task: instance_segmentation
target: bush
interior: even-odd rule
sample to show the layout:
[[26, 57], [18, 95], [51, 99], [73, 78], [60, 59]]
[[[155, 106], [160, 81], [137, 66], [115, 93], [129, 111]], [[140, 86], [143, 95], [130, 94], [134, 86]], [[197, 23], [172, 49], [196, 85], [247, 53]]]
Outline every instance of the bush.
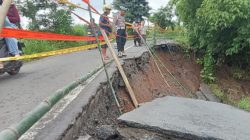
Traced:
[[36, 40], [23, 40], [23, 43], [24, 41], [26, 47], [25, 47], [23, 51], [24, 51], [24, 54], [32, 54], [44, 52], [52, 51], [66, 48], [82, 46], [82, 45], [86, 45], [86, 42], [73, 42], [57, 41], [52, 41]]
[[244, 69], [250, 69], [250, 31], [250, 1], [248, 0], [182, 0], [172, 0], [176, 6], [178, 15], [185, 25], [188, 31], [189, 40], [191, 44], [195, 49], [197, 53], [204, 57], [203, 61], [204, 67], [202, 74], [206, 81], [211, 81], [210, 77], [214, 75], [214, 65], [227, 64], [230, 66], [235, 66]]
[[239, 108], [244, 109], [248, 111], [250, 111], [250, 98], [243, 98], [239, 101], [238, 106]]

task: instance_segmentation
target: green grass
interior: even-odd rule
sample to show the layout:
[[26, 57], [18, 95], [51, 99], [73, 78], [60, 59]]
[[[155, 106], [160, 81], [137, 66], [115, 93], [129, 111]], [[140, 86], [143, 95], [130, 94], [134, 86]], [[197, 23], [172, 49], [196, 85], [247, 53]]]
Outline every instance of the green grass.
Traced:
[[[24, 42], [26, 47], [24, 49], [24, 53], [28, 55], [31, 54], [39, 53], [44, 52], [52, 51], [66, 48], [82, 46], [87, 44], [87, 42], [65, 41], [56, 41], [38, 40], [31, 40], [23, 39], [22, 42]], [[78, 24], [80, 25], [74, 25], [72, 28], [72, 32], [67, 34], [78, 36], [86, 36], [87, 34], [87, 27], [86, 25], [82, 25]]]
[[[164, 32], [166, 33], [162, 32], [157, 32], [155, 33], [157, 38], [162, 38], [166, 39], [173, 40], [182, 44], [184, 45], [182, 46], [188, 46], [189, 42], [188, 44], [188, 37], [186, 33], [184, 32]], [[148, 37], [153, 38], [154, 34], [154, 33], [152, 30], [150, 33], [149, 31]]]
[[[87, 44], [87, 42], [71, 42], [57, 41], [53, 41], [35, 40], [24, 40], [24, 39], [21, 41], [25, 43], [25, 48], [23, 48], [23, 51], [25, 55], [29, 55], [38, 53], [47, 52], [51, 51], [58, 50], [66, 48], [82, 46]], [[28, 62], [33, 61], [38, 59], [40, 58], [36, 58], [34, 59], [25, 59], [24, 62]]]
[[235, 106], [237, 106], [237, 102], [239, 101], [233, 99], [221, 90], [221, 88], [216, 84], [211, 84], [209, 85], [212, 91], [215, 95], [216, 96], [223, 101], [223, 103], [229, 104]]
[[221, 90], [217, 84], [210, 84], [210, 86], [213, 92], [218, 98], [223, 99], [225, 95]]
[[217, 97], [223, 101], [223, 103], [229, 104], [245, 110], [250, 111], [250, 97], [243, 97], [239, 100], [235, 100], [231, 98], [225, 93], [223, 93], [219, 86], [216, 84], [211, 84], [209, 85], [212, 91]]
[[80, 46], [88, 44], [85, 42], [73, 42], [57, 41], [51, 41], [35, 40], [22, 40], [25, 44], [26, 47], [24, 49], [24, 54], [26, 54], [26, 55], [38, 53], [51, 51], [67, 48]]
[[250, 98], [249, 97], [247, 98], [242, 98], [238, 103], [238, 107], [245, 110], [250, 111]]

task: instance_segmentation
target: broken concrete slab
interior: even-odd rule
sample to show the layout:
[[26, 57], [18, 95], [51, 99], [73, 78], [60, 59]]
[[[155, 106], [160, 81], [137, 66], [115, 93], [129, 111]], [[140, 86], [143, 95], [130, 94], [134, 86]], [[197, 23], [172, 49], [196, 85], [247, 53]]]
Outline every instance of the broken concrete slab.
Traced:
[[107, 140], [117, 137], [118, 137], [119, 134], [117, 130], [111, 125], [103, 125], [97, 128], [97, 135], [98, 139], [102, 139]]
[[141, 128], [156, 132], [177, 138], [190, 139], [210, 139], [241, 140], [250, 140], [250, 113], [225, 104], [204, 101], [200, 100], [196, 100], [184, 98], [172, 97], [164, 97], [145, 104], [141, 107], [131, 112], [125, 114], [119, 117], [119, 121], [123, 124], [125, 124], [130, 127], [137, 128]]
[[[133, 128], [125, 127], [120, 127], [118, 130], [121, 136], [122, 140], [166, 140], [166, 137], [165, 137], [160, 134], [152, 132], [146, 130]], [[177, 140], [179, 139], [175, 139], [167, 138], [167, 140]]]
[[84, 135], [86, 136], [81, 136], [76, 140], [91, 140], [91, 136], [90, 135]]

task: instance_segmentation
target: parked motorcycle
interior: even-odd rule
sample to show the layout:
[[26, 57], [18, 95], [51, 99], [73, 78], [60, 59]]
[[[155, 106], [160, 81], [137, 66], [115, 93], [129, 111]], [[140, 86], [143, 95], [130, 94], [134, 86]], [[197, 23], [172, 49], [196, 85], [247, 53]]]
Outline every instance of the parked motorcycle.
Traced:
[[[8, 73], [10, 75], [14, 75], [18, 74], [23, 64], [23, 62], [19, 60], [15, 60], [17, 61], [11, 61], [3, 62], [4, 66], [4, 68], [0, 70], [0, 75], [5, 74], [3, 73]], [[9, 53], [8, 48], [4, 39], [0, 39], [0, 58], [10, 57], [14, 57], [13, 55]], [[22, 48], [25, 47], [24, 44], [19, 42], [18, 45], [19, 50], [23, 51], [22, 50]]]

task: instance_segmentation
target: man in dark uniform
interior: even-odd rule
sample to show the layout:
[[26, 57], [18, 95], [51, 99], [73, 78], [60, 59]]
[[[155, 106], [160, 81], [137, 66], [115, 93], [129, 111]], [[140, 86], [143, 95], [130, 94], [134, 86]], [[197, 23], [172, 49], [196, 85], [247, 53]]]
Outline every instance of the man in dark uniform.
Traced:
[[[107, 35], [112, 32], [112, 26], [110, 21], [108, 17], [108, 16], [110, 13], [112, 9], [113, 8], [109, 5], [104, 5], [103, 8], [104, 13], [100, 16], [99, 23], [99, 25], [101, 29], [105, 30]], [[107, 43], [106, 45], [102, 45], [102, 55], [104, 60], [108, 60], [110, 58], [107, 55], [107, 47], [108, 49]]]
[[127, 33], [126, 29], [125, 18], [125, 13], [127, 9], [126, 8], [121, 6], [120, 8], [120, 12], [114, 17], [114, 27], [116, 30], [116, 36], [117, 34], [116, 38], [118, 53], [118, 57], [121, 57], [126, 56], [124, 49], [126, 42]]

